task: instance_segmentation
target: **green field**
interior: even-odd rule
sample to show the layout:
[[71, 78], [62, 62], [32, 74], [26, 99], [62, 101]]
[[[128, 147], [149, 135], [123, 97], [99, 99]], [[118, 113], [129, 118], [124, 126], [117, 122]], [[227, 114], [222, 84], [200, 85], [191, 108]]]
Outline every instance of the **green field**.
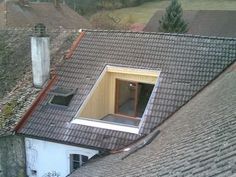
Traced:
[[[161, 10], [165, 9], [168, 5], [170, 1], [171, 0], [156, 0], [156, 1], [145, 3], [139, 6], [135, 7], [119, 9], [120, 10], [107, 11], [110, 15], [118, 17], [122, 19], [132, 18], [133, 23], [147, 23], [152, 16], [156, 10]], [[180, 0], [181, 3], [184, 10], [236, 10], [236, 0]]]

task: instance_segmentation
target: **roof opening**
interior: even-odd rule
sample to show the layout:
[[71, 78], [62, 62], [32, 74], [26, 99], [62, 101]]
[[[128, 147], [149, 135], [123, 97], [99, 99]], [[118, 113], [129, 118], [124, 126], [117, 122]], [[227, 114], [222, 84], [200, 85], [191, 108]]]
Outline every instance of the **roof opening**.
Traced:
[[53, 104], [59, 105], [68, 106], [73, 96], [74, 95], [64, 96], [57, 96], [55, 95], [51, 101], [50, 103]]
[[53, 96], [50, 102], [52, 104], [56, 105], [69, 106], [70, 103], [74, 95], [75, 91], [75, 89], [58, 88], [55, 89], [49, 93], [53, 95]]
[[159, 76], [160, 71], [152, 70], [131, 68], [111, 66], [107, 65], [104, 70], [79, 110], [74, 119], [71, 123], [74, 123], [103, 128], [134, 133], [138, 133], [139, 129], [139, 125], [141, 121], [143, 114], [148, 104], [149, 99]]

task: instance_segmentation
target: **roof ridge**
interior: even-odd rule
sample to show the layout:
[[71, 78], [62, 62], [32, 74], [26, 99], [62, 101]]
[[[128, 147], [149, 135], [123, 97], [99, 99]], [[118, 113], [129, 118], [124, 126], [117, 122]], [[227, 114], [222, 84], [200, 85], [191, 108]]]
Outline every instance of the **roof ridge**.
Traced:
[[211, 39], [228, 40], [236, 40], [236, 38], [230, 37], [226, 37], [210, 36], [199, 35], [193, 34], [189, 34], [185, 33], [185, 34], [176, 33], [172, 33], [156, 32], [139, 31], [121, 30], [108, 30], [92, 29], [80, 29], [81, 33], [82, 31], [89, 32], [102, 32], [119, 33], [129, 33], [146, 34], [163, 35], [170, 36], [174, 36], [191, 37], [200, 38]]

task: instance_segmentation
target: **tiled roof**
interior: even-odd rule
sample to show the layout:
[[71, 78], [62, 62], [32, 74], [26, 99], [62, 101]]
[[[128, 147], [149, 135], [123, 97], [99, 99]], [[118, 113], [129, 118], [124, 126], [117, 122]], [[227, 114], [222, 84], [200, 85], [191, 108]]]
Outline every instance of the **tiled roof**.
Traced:
[[[230, 10], [184, 10], [183, 12], [183, 16], [184, 20], [188, 23], [188, 27], [189, 29], [187, 33], [191, 34], [208, 36], [229, 37], [236, 37], [236, 23], [234, 19], [236, 18], [236, 11]], [[158, 10], [149, 21], [144, 29], [144, 31], [155, 32], [159, 31], [159, 21], [164, 14], [166, 10]]]
[[[6, 1], [1, 3], [0, 4], [0, 18], [0, 28], [7, 27], [21, 27], [23, 28], [28, 27], [32, 27], [38, 23], [42, 23], [46, 25], [47, 29], [54, 30], [52, 29], [62, 28], [69, 29], [92, 28], [92, 26], [88, 20], [73, 10], [65, 4], [60, 4], [60, 8], [55, 8], [54, 4], [50, 2], [29, 2], [27, 5], [29, 6], [23, 6], [19, 3], [14, 1]], [[5, 14], [5, 9], [7, 12], [7, 17]]]
[[[11, 134], [13, 129], [20, 119], [24, 113], [30, 106], [32, 102], [38, 94], [38, 89], [32, 87], [32, 79], [30, 51], [30, 38], [34, 32], [30, 29], [6, 29], [4, 30], [0, 30], [0, 37], [3, 42], [7, 45], [8, 53], [8, 57], [4, 64], [2, 63], [2, 59], [5, 54], [0, 51], [0, 136], [5, 136]], [[62, 30], [47, 31], [47, 34], [50, 35], [51, 62], [51, 67], [53, 68], [61, 62], [66, 51], [71, 45], [71, 44], [78, 34], [78, 30]], [[5, 115], [4, 105], [11, 105], [11, 110], [12, 114]], [[1, 77], [3, 73], [4, 77]]]
[[[70, 59], [65, 61], [63, 65], [58, 70], [59, 79], [54, 87], [59, 87], [78, 88], [77, 92], [68, 108], [63, 108], [47, 104], [51, 97], [49, 93], [19, 132], [23, 134], [71, 143], [109, 149], [117, 149], [122, 148], [146, 134], [150, 133], [153, 128], [157, 126], [166, 119], [188, 101], [201, 89], [205, 86], [219, 74], [236, 59], [236, 39], [224, 38], [214, 38], [186, 35], [147, 33], [112, 31], [91, 31], [87, 30], [81, 40]], [[80, 125], [71, 124], [70, 122], [75, 115], [92, 88], [96, 81], [107, 64], [156, 70], [161, 68], [161, 75], [158, 83], [155, 87], [146, 111], [143, 117], [142, 126], [140, 130], [140, 135], [96, 128]], [[87, 75], [92, 79], [85, 79]], [[53, 123], [53, 127], [49, 125]]]
[[122, 160], [129, 152], [125, 152], [111, 155], [105, 157], [92, 160], [70, 175], [70, 177], [125, 177], [141, 176], [154, 177], [190, 177], [194, 176], [201, 177], [229, 177], [236, 174], [236, 86], [236, 71], [226, 74], [210, 85], [177, 112], [169, 119], [157, 128], [160, 132], [153, 142]]

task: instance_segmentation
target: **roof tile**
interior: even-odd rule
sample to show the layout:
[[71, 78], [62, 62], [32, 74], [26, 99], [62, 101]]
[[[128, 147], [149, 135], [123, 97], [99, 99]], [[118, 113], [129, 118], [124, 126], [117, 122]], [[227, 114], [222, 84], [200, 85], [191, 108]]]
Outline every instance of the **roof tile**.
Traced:
[[[116, 31], [91, 31], [87, 30], [78, 47], [77, 47], [70, 60], [66, 60], [58, 70], [59, 79], [55, 86], [71, 88], [79, 88], [69, 107], [65, 108], [55, 106], [48, 104], [49, 94], [46, 98], [29, 119], [25, 125], [19, 132], [28, 135], [52, 139], [61, 141], [107, 149], [118, 149], [127, 145], [140, 138], [140, 135], [135, 135], [130, 133], [126, 133], [78, 125], [74, 125], [68, 126], [66, 122], [70, 122], [89, 93], [104, 68], [106, 64], [148, 69], [161, 70], [159, 84], [156, 84], [151, 100], [144, 115], [140, 131], [141, 136], [150, 133], [152, 129], [160, 124], [187, 102], [205, 86], [217, 76], [236, 59], [236, 39], [226, 38], [205, 37], [188, 35], [145, 33], [124, 32]], [[63, 129], [64, 135], [58, 136], [58, 132], [52, 130], [58, 128]], [[54, 128], [48, 126], [49, 120], [56, 124]], [[112, 135], [105, 142], [101, 139], [108, 135]], [[68, 136], [73, 136], [77, 135], [81, 138], [76, 138], [68, 139]], [[83, 79], [89, 75], [91, 79]]]

